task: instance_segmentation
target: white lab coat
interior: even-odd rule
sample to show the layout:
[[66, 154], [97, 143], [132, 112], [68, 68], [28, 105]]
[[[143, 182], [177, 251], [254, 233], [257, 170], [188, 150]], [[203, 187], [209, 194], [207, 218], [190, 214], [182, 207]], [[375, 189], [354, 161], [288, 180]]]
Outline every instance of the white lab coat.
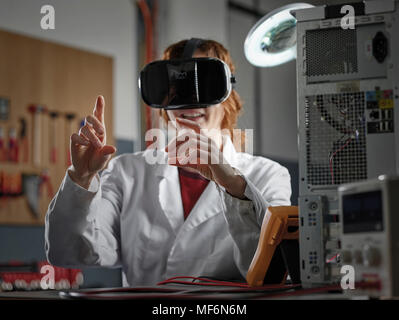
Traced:
[[[289, 205], [291, 196], [290, 177], [287, 169], [275, 162], [265, 158], [236, 152], [230, 139], [224, 139], [223, 155], [231, 165], [241, 172], [247, 183], [245, 194], [249, 200], [241, 200], [232, 196], [213, 182], [209, 183], [190, 213], [188, 219], [184, 220], [177, 167], [159, 164], [151, 165], [145, 159], [151, 150], [118, 156], [110, 161], [108, 168], [98, 177], [93, 180], [88, 191], [76, 184], [66, 175], [46, 214], [46, 225], [45, 234], [47, 258], [51, 264], [67, 267], [101, 266], [112, 267], [123, 267], [123, 286], [151, 285], [174, 276], [209, 276], [221, 279], [242, 279], [246, 274], [256, 250], [263, 218], [268, 206]], [[161, 150], [161, 157], [167, 158], [167, 154]]]

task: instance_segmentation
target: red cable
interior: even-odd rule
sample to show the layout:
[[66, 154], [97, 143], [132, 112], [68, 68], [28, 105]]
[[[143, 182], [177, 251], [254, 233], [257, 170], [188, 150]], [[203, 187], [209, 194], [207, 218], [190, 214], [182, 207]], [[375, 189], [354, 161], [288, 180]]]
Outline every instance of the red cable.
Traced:
[[158, 0], [153, 0], [152, 3], [153, 3], [152, 8], [152, 27], [153, 31], [152, 52], [153, 57], [152, 58], [155, 56], [157, 56], [158, 50], [158, 41], [157, 24], [159, 9], [159, 5]]
[[195, 285], [204, 286], [219, 286], [217, 287], [223, 286], [236, 287], [240, 287], [247, 288], [247, 286], [237, 285], [225, 284], [207, 283], [198, 283], [186, 281], [172, 280], [168, 281], [165, 281], [158, 284], [159, 285], [168, 284], [166, 283], [183, 284]]
[[138, 0], [138, 2], [137, 3], [140, 9], [143, 16], [145, 28], [146, 50], [146, 63], [148, 63], [152, 61], [153, 57], [153, 27], [151, 15], [151, 12], [147, 3], [145, 0]]
[[[160, 282], [156, 285], [161, 285], [163, 284], [172, 282], [177, 279], [189, 279], [201, 281], [206, 282], [216, 283], [220, 285], [233, 285], [242, 287], [243, 286], [247, 287], [249, 286], [245, 283], [239, 283], [227, 281], [216, 280], [205, 278], [200, 277], [184, 276], [176, 276], [178, 277], [173, 277], [163, 281]], [[199, 284], [194, 282], [189, 282], [187, 283], [194, 284]]]
[[[146, 53], [145, 63], [147, 64], [153, 60], [153, 27], [150, 10], [145, 0], [138, 0], [137, 3], [141, 12], [143, 16], [145, 31]], [[149, 106], [145, 104], [146, 124], [146, 130], [152, 128], [151, 110]], [[147, 148], [151, 142], [147, 140], [146, 144]]]
[[[178, 299], [184, 299], [207, 298], [207, 296], [197, 295], [194, 293], [182, 291], [180, 289], [170, 288], [157, 288], [139, 287], [137, 288], [126, 288], [98, 289], [91, 290], [80, 292], [73, 292], [65, 293], [64, 295], [74, 298], [83, 298], [106, 299], [163, 299], [167, 298]], [[263, 290], [294, 289], [299, 287], [301, 285], [269, 285], [262, 287], [250, 287], [244, 283], [236, 283], [228, 281], [221, 281], [209, 279], [185, 276], [181, 277], [174, 277], [158, 283], [158, 285], [166, 283], [178, 283], [194, 285], [213, 286], [217, 286], [228, 283], [238, 285], [245, 286], [232, 291], [229, 289], [223, 293], [236, 292], [256, 291]], [[253, 299], [260, 299], [281, 297], [288, 296], [297, 296], [307, 294], [322, 293], [322, 292], [342, 290], [340, 285], [336, 284], [328, 285], [328, 286], [304, 289], [286, 292], [270, 293], [260, 296], [250, 298]], [[381, 289], [381, 283], [360, 282], [356, 282], [354, 286], [358, 289]], [[204, 281], [210, 283], [197, 283], [186, 281], [175, 280], [184, 278]], [[132, 293], [134, 294], [118, 295], [111, 296], [103, 294], [109, 293]], [[149, 293], [144, 295], [134, 295], [136, 292]], [[207, 291], [200, 291], [203, 293]]]
[[[171, 283], [207, 286], [220, 286], [235, 287], [248, 289], [249, 291], [256, 290], [284, 289], [295, 288], [299, 286], [299, 285], [274, 284], [259, 287], [251, 287], [246, 283], [242, 283], [227, 281], [216, 280], [199, 277], [185, 276], [179, 276], [171, 278], [160, 282], [156, 285], [161, 285]], [[191, 279], [206, 282], [206, 283], [191, 282], [187, 281], [177, 280], [180, 279]]]
[[[187, 281], [171, 280], [173, 281], [162, 283], [165, 284], [169, 283], [172, 284], [178, 284], [191, 285], [211, 287], [232, 287], [237, 289], [233, 290], [235, 289], [228, 289], [230, 290], [224, 289], [221, 291], [224, 293], [245, 292], [262, 291], [285, 290], [298, 288], [301, 285], [273, 285], [258, 287], [254, 287], [234, 285], [223, 284], [209, 283], [194, 283]], [[216, 292], [217, 291], [211, 290], [212, 292]], [[203, 292], [207, 292], [205, 291], [200, 291]]]
[[351, 142], [352, 138], [349, 138], [344, 145], [339, 148], [341, 149], [339, 149], [332, 154], [330, 158], [329, 165], [330, 163], [330, 171], [332, 179], [332, 184], [335, 184], [334, 178], [333, 167], [333, 159], [336, 154], [341, 151]]

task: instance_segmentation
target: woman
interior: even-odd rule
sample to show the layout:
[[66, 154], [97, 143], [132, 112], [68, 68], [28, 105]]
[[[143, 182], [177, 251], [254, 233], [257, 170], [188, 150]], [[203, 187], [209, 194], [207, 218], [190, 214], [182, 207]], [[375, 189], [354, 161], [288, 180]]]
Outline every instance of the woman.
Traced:
[[[104, 168], [110, 157], [117, 150], [112, 146], [106, 145], [106, 128], [104, 122], [104, 97], [98, 97], [93, 115], [87, 116], [85, 126], [71, 136], [72, 165], [68, 170], [57, 194], [50, 204], [46, 217], [46, 253], [51, 264], [65, 266], [92, 266], [123, 267], [123, 285], [153, 285], [162, 280], [175, 276], [205, 276], [223, 279], [242, 279], [246, 274], [256, 249], [263, 218], [268, 206], [289, 205], [291, 192], [289, 173], [284, 167], [268, 159], [236, 151], [229, 135], [217, 134], [218, 130], [212, 130], [212, 135], [205, 135], [201, 129], [224, 129], [231, 133], [234, 128], [242, 106], [238, 94], [233, 90], [228, 99], [221, 104], [204, 108], [162, 111], [163, 118], [177, 124], [177, 137], [171, 141], [165, 149], [158, 151], [165, 160], [165, 164], [150, 164], [146, 159], [151, 150], [118, 156], [110, 161], [107, 169], [99, 176], [98, 172]], [[205, 39], [195, 52], [194, 57], [215, 57], [224, 61], [234, 73], [234, 68], [228, 51], [219, 43]], [[209, 161], [204, 165], [181, 161], [187, 147], [196, 148], [199, 155], [211, 160], [214, 149], [218, 150], [223, 161], [216, 163]], [[186, 41], [182, 41], [171, 46], [165, 50], [164, 59], [174, 59], [180, 57]], [[191, 136], [187, 142], [179, 139], [183, 134]]]

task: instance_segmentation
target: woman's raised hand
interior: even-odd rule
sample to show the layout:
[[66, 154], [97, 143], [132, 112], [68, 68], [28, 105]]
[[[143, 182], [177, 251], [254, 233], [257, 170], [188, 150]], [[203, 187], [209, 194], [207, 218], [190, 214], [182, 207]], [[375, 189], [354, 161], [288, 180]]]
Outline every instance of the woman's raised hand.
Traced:
[[87, 189], [89, 186], [94, 176], [105, 167], [112, 154], [116, 152], [116, 148], [110, 145], [106, 145], [106, 131], [104, 117], [105, 102], [103, 96], [98, 96], [94, 109], [93, 114], [86, 117], [84, 126], [80, 128], [79, 132], [71, 134], [70, 145], [72, 162], [72, 166], [69, 171], [69, 174], [72, 180], [81, 186]]

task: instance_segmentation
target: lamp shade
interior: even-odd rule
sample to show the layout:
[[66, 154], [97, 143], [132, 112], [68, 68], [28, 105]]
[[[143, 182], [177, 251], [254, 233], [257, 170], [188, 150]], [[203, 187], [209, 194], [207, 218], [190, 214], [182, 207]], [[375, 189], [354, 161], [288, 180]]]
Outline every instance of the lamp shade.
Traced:
[[279, 65], [292, 60], [296, 58], [296, 19], [289, 11], [295, 10], [313, 7], [314, 6], [306, 3], [294, 3], [276, 9], [267, 14], [263, 17], [252, 27], [247, 36], [244, 45], [244, 52], [247, 59], [251, 64], [260, 67], [270, 67]]

